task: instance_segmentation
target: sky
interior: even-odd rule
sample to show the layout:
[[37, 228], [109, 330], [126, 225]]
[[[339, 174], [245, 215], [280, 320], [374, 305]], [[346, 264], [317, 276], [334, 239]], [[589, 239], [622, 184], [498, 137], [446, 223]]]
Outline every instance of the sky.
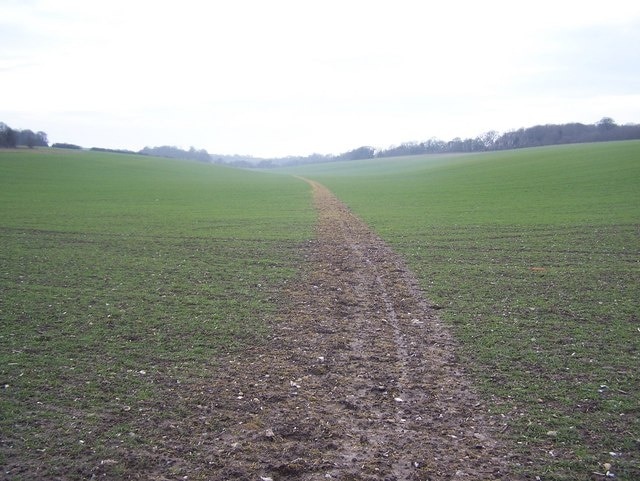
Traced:
[[83, 146], [138, 150], [146, 146], [174, 145], [183, 148], [195, 147], [217, 154], [239, 154], [260, 157], [341, 153], [364, 145], [384, 149], [404, 142], [473, 137], [490, 130], [505, 131], [539, 124], [577, 122], [594, 123], [606, 116], [620, 124], [640, 122], [640, 3], [636, 0], [523, 1], [325, 0], [179, 0], [0, 0], [0, 120], [13, 128], [47, 132], [50, 142], [68, 142]]

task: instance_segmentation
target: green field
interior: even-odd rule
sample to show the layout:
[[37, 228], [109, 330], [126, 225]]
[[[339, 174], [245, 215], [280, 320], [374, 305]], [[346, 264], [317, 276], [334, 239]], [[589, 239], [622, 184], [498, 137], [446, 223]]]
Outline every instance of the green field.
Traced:
[[13, 464], [11, 479], [31, 479], [35, 472], [42, 479], [90, 479], [89, 469], [117, 456], [117, 452], [154, 442], [153, 426], [180, 415], [185, 408], [184, 396], [216, 373], [217, 354], [258, 342], [269, 328], [267, 320], [276, 307], [278, 290], [299, 271], [299, 244], [312, 236], [314, 217], [307, 185], [295, 179], [187, 162], [132, 156], [42, 149], [0, 152], [0, 438], [0, 467], [19, 460], [27, 474]]
[[606, 462], [619, 479], [640, 479], [640, 141], [553, 147], [471, 155], [427, 156], [334, 163], [279, 170], [278, 175], [139, 156], [52, 150], [0, 151], [0, 468], [20, 458], [25, 475], [13, 463], [11, 479], [91, 478], [91, 467], [128, 451], [128, 468], [145, 472], [144, 458], [134, 458], [139, 446], [149, 446], [168, 429], [153, 428], [181, 417], [197, 400], [187, 399], [216, 374], [219, 353], [238, 352], [262, 340], [283, 293], [281, 289], [305, 266], [300, 245], [312, 237], [315, 217], [308, 184], [287, 174], [303, 175], [324, 183], [407, 259], [442, 318], [452, 327], [460, 346], [459, 358], [487, 400], [487, 405], [509, 425], [503, 434], [518, 452], [524, 474], [545, 480], [602, 479]]
[[307, 166], [286, 171], [323, 182], [404, 256], [420, 280], [427, 296], [442, 308], [439, 315], [451, 325], [461, 346], [461, 361], [491, 403], [492, 411], [504, 416], [510, 427], [504, 432], [521, 454], [524, 473], [544, 479], [590, 479], [593, 472], [605, 473], [606, 462], [619, 479], [640, 479], [640, 142], [627, 142], [575, 145], [469, 155], [410, 157]]

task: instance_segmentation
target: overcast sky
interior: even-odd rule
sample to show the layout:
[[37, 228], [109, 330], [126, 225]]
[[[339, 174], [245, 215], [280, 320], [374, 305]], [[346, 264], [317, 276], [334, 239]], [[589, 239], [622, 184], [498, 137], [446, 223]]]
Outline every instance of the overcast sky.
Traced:
[[619, 123], [640, 123], [640, 2], [615, 0], [535, 1], [311, 0], [148, 1], [144, 0], [0, 0], [0, 120], [12, 127], [46, 131], [51, 142], [69, 142], [88, 147], [140, 149], [146, 146], [172, 145], [207, 149], [211, 153], [271, 156], [340, 153], [363, 145], [384, 148], [407, 141], [475, 136], [489, 130], [504, 131], [542, 123], [595, 122], [607, 115]]

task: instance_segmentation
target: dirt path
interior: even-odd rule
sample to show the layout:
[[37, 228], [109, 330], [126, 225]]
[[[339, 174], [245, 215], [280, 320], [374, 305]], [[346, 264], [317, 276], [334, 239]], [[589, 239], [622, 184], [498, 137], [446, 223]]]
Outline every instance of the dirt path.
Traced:
[[230, 361], [229, 370], [221, 381], [216, 411], [225, 425], [209, 461], [212, 479], [285, 480], [382, 480], [515, 479], [507, 474], [507, 453], [493, 438], [494, 427], [480, 400], [472, 393], [456, 361], [453, 341], [434, 311], [422, 297], [409, 271], [394, 253], [324, 187], [311, 181], [319, 217], [317, 236], [309, 255], [313, 268], [306, 279], [288, 292], [290, 311], [284, 312], [275, 326], [275, 336], [264, 346], [237, 361]]

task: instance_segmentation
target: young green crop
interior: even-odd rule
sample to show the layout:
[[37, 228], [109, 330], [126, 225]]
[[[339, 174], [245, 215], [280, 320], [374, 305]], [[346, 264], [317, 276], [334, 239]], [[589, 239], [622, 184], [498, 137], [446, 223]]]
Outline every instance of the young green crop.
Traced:
[[119, 452], [153, 440], [148, 415], [158, 424], [183, 412], [185, 387], [203, 384], [216, 373], [218, 354], [259, 342], [269, 328], [267, 320], [276, 307], [274, 300], [282, 285], [296, 275], [299, 265], [299, 244], [311, 236], [314, 217], [307, 186], [291, 177], [244, 172], [222, 167], [148, 157], [44, 150], [0, 152], [0, 432], [0, 466], [13, 479], [32, 479], [36, 472], [41, 479], [89, 479], [101, 461], [117, 458]]
[[[313, 216], [305, 187], [294, 179], [190, 162], [129, 155], [50, 150], [33, 152], [26, 150], [2, 154], [0, 168], [2, 210], [0, 220], [2, 227], [9, 227], [136, 235], [147, 234], [186, 235], [190, 237], [277, 238], [306, 238], [309, 234], [309, 219]], [[299, 229], [296, 223], [301, 223], [306, 227]], [[273, 225], [274, 220], [285, 225]]]
[[463, 362], [498, 414], [504, 415], [509, 427], [505, 433], [519, 448], [524, 471], [534, 479], [591, 479], [593, 471], [605, 473], [604, 464], [609, 462], [618, 479], [640, 479], [640, 417], [640, 334], [640, 141], [550, 147], [471, 155], [400, 158], [312, 166], [289, 170], [324, 183], [406, 257], [431, 301], [444, 308], [438, 312], [454, 328]]

